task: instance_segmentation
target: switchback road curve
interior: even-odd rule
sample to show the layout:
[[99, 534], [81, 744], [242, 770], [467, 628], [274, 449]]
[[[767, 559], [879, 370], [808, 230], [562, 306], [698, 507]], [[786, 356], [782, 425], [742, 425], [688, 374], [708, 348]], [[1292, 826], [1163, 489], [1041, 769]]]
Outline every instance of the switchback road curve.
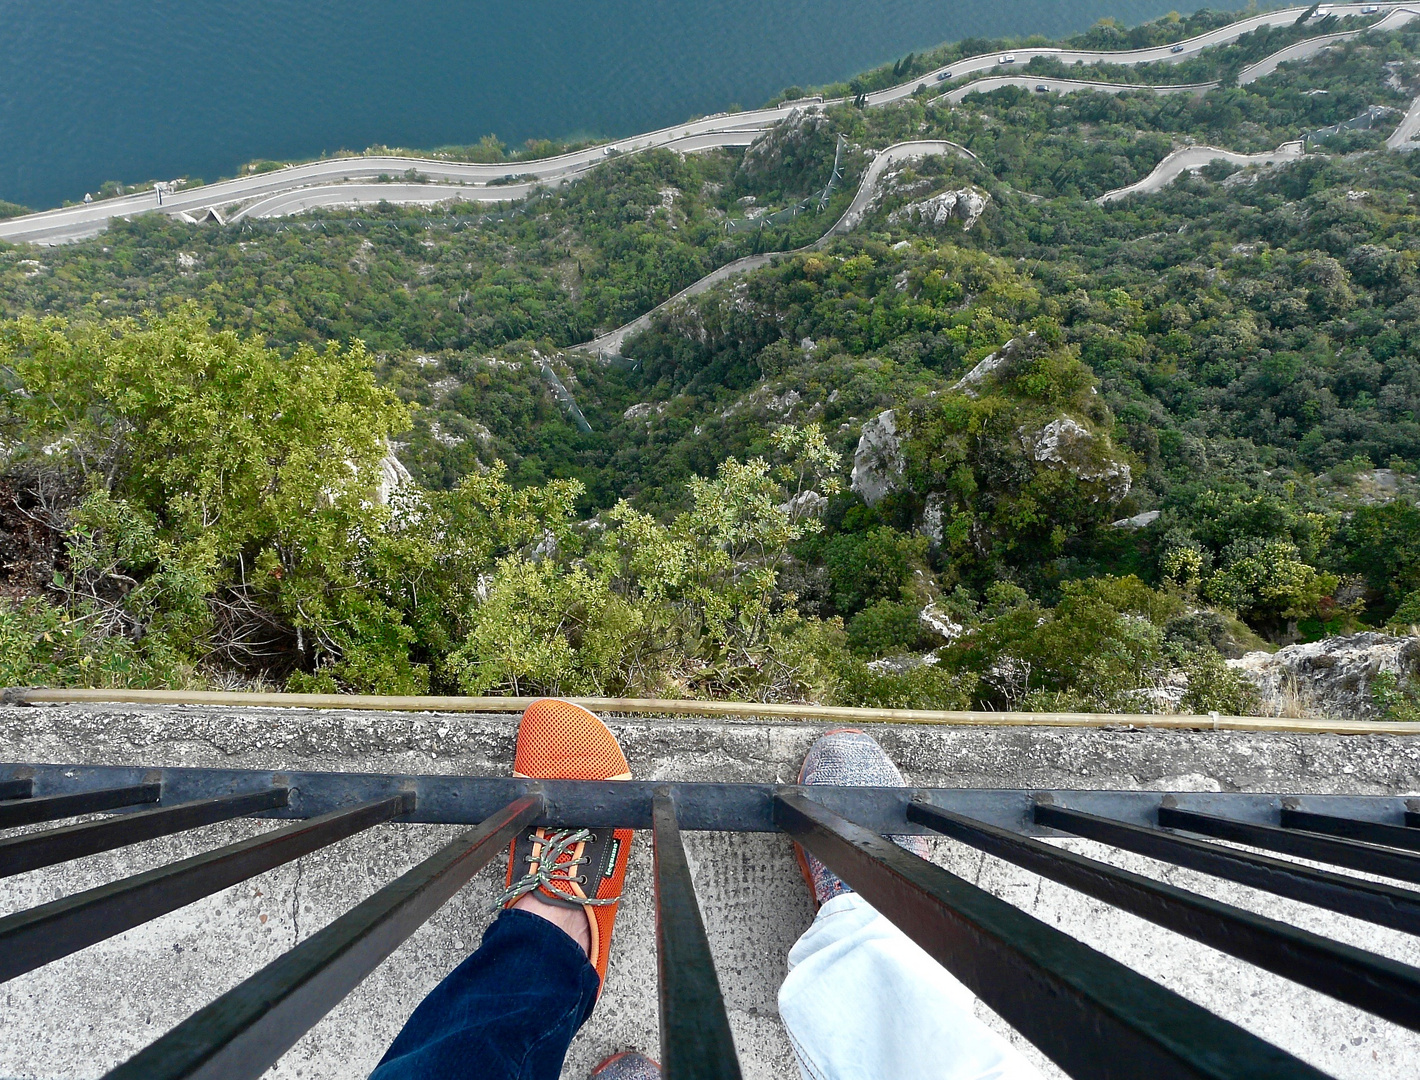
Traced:
[[746, 256], [723, 265], [630, 322], [588, 342], [573, 346], [572, 350], [589, 352], [598, 356], [616, 356], [627, 338], [648, 328], [655, 314], [679, 302], [704, 292], [715, 285], [732, 277], [767, 265], [775, 258], [791, 256], [820, 248], [835, 236], [851, 230], [860, 222], [872, 203], [880, 178], [889, 165], [926, 156], [951, 153], [975, 161], [975, 154], [958, 144], [943, 140], [925, 140], [895, 144], [879, 152], [866, 170], [853, 200], [838, 221], [816, 241], [799, 249]]

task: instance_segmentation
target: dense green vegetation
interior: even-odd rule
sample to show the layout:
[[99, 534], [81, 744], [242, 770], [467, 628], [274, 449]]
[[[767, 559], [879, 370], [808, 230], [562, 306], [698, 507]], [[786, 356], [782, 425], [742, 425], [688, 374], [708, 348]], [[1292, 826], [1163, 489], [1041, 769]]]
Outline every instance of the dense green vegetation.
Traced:
[[[299, 688], [708, 694], [947, 707], [1248, 710], [1250, 692], [1223, 657], [1350, 629], [1420, 624], [1420, 216], [1415, 205], [1420, 156], [1383, 149], [1391, 124], [1322, 139], [1298, 162], [1246, 172], [1215, 164], [1152, 195], [1100, 206], [1093, 197], [1141, 178], [1183, 140], [1254, 152], [1380, 106], [1403, 110], [1420, 90], [1420, 30], [1367, 34], [1241, 88], [1227, 76], [1315, 26], [1253, 34], [1178, 67], [1088, 70], [1089, 78], [1223, 79], [1208, 95], [976, 93], [954, 106], [924, 94], [890, 107], [800, 114], [748, 152], [615, 158], [575, 185], [493, 212], [458, 206], [440, 216], [389, 208], [227, 228], [140, 217], [88, 242], [54, 250], [0, 247], [5, 478], [0, 654], [3, 682], [280, 684]], [[868, 218], [847, 237], [784, 258], [661, 315], [613, 361], [567, 350], [742, 254], [802, 248], [842, 212], [875, 147], [936, 136], [969, 146], [977, 160], [935, 156], [892, 169]], [[900, 461], [872, 506], [848, 487], [848, 471], [865, 422], [893, 409]], [[1172, 41], [1223, 21], [1206, 13], [1129, 30], [1103, 24], [1075, 43], [1119, 47]], [[826, 184], [840, 134], [852, 150], [830, 206], [763, 229], [726, 226], [794, 205]], [[978, 222], [929, 224], [902, 211], [939, 192], [969, 188], [989, 198]], [[388, 444], [416, 482], [384, 502], [373, 496]], [[897, 64], [899, 76], [984, 47], [967, 42]], [[555, 378], [573, 395], [591, 430], [579, 430], [550, 389]], [[1412, 699], [1395, 686], [1385, 704], [1399, 715]], [[1140, 528], [1113, 524], [1155, 510]]]

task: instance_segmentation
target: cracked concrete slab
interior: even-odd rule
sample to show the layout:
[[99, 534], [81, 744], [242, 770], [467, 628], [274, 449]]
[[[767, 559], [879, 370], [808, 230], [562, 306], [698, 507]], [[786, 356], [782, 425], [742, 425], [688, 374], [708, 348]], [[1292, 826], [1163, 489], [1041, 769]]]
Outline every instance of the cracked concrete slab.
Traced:
[[[27, 1078], [96, 1077], [428, 855], [458, 832], [453, 827], [385, 825], [284, 866], [5, 984], [0, 1012], [0, 1075]], [[875, 734], [914, 784], [939, 786], [1065, 787], [1409, 794], [1420, 790], [1420, 742], [1406, 737], [873, 726]], [[0, 756], [9, 761], [506, 775], [510, 765], [517, 717], [119, 706], [0, 708]], [[938, 840], [936, 861], [1344, 1080], [1410, 1075], [1420, 1055], [1420, 1037], [949, 841]], [[798, 1076], [774, 1004], [788, 948], [813, 917], [789, 842], [783, 836], [690, 833], [686, 845], [747, 1078]], [[420, 998], [477, 945], [505, 870], [488, 867], [272, 1068], [272, 1077], [343, 1078], [367, 1074]], [[610, 719], [639, 779], [790, 781], [820, 725], [785, 722]], [[596, 1013], [574, 1042], [564, 1076], [580, 1078], [602, 1057], [626, 1048], [658, 1053], [650, 844], [643, 834], [634, 848], [606, 988]], [[0, 913], [8, 913], [269, 829], [272, 823], [243, 821], [216, 825], [0, 881]], [[1420, 942], [1401, 934], [1079, 840], [1068, 847], [1412, 964], [1420, 963]], [[1010, 1031], [982, 1007], [986, 1022]], [[1011, 1036], [1038, 1063], [1033, 1047]]]

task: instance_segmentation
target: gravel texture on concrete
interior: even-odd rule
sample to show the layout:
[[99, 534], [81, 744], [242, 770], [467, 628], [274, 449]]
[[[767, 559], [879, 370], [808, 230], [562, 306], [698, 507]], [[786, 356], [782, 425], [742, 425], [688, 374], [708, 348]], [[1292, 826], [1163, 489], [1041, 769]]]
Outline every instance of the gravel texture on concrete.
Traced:
[[[0, 1014], [0, 1077], [96, 1077], [429, 854], [457, 831], [449, 826], [381, 826], [9, 982]], [[1266, 791], [1293, 793], [1411, 794], [1420, 791], [1420, 738], [1205, 732], [874, 726], [870, 728], [912, 783], [925, 786]], [[507, 775], [511, 762], [517, 716], [118, 706], [0, 708], [0, 759], [17, 762]], [[950, 841], [934, 842], [936, 861], [1342, 1079], [1410, 1076], [1420, 1055], [1420, 1037]], [[813, 914], [786, 837], [692, 832], [685, 841], [747, 1078], [792, 1078], [799, 1075], [774, 1005], [787, 951]], [[286, 1055], [269, 1075], [315, 1080], [366, 1075], [422, 995], [478, 945], [505, 867], [490, 865]], [[792, 782], [804, 750], [826, 727], [806, 723], [609, 718], [639, 779]], [[598, 1060], [621, 1049], [658, 1053], [650, 844], [642, 835], [633, 850], [606, 989], [593, 1017], [573, 1043], [564, 1077], [583, 1078]], [[235, 821], [0, 881], [0, 913], [9, 913], [270, 828], [262, 822]], [[1420, 942], [1401, 934], [1079, 840], [1066, 846], [1409, 963], [1420, 964]], [[1000, 1020], [980, 1006], [984, 1020], [1009, 1033]]]

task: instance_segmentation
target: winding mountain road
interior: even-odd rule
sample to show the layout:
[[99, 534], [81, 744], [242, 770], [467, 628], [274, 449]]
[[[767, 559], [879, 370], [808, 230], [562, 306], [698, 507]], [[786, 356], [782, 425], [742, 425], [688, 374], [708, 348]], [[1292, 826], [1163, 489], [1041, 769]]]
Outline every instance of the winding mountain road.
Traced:
[[[906, 83], [869, 94], [866, 102], [871, 105], [883, 104], [909, 96], [921, 88], [933, 88], [984, 71], [1029, 63], [1035, 57], [1053, 58], [1065, 63], [1134, 65], [1158, 62], [1178, 64], [1207, 48], [1231, 43], [1243, 35], [1264, 27], [1291, 26], [1307, 9], [1303, 7], [1292, 7], [1252, 16], [1180, 42], [1183, 48], [1175, 53], [1173, 44], [1134, 50], [1070, 50], [1055, 48], [1027, 48], [966, 58], [933, 70]], [[1385, 17], [1370, 27], [1309, 40], [1279, 51], [1279, 55], [1314, 41], [1322, 42], [1318, 48], [1375, 28], [1393, 29], [1399, 23], [1387, 25], [1396, 5], [1377, 5], [1390, 10]], [[1332, 13], [1339, 17], [1365, 14], [1364, 9], [1372, 4], [1328, 4]], [[1239, 78], [1269, 62], [1270, 57], [1241, 72]], [[1306, 51], [1277, 59], [1278, 63], [1308, 55]], [[1005, 54], [1015, 57], [1010, 66], [1000, 63]], [[1276, 68], [1252, 75], [1249, 82]], [[938, 79], [945, 72], [948, 79]]]
[[1276, 151], [1246, 154], [1208, 146], [1192, 146], [1179, 149], [1166, 156], [1149, 174], [1133, 184], [1107, 192], [1094, 200], [1097, 204], [1104, 205], [1132, 195], [1154, 192], [1162, 189], [1184, 172], [1200, 170], [1211, 162], [1219, 159], [1241, 166], [1275, 164], [1300, 158], [1304, 153], [1303, 143], [1299, 141], [1281, 144]]
[[932, 155], [952, 153], [972, 161], [977, 159], [967, 148], [946, 140], [924, 140], [895, 144], [879, 152], [866, 170], [853, 200], [840, 218], [817, 240], [801, 248], [746, 256], [719, 267], [632, 321], [590, 341], [571, 347], [569, 351], [585, 351], [600, 356], [616, 356], [627, 338], [648, 328], [654, 315], [674, 304], [704, 292], [722, 281], [769, 264], [772, 259], [800, 254], [823, 247], [834, 237], [855, 228], [868, 211], [877, 193], [878, 181], [889, 165]]
[[[574, 348], [601, 356], [617, 354], [627, 338], [648, 328], [655, 314], [736, 275], [767, 265], [775, 256], [797, 254], [819, 248], [835, 236], [855, 228], [869, 210], [877, 194], [878, 180], [888, 164], [908, 158], [954, 151], [975, 161], [975, 154], [955, 143], [922, 141], [899, 144], [883, 151], [866, 170], [849, 210], [817, 241], [798, 250], [747, 256], [718, 268], [631, 322]], [[1300, 141], [1284, 143], [1274, 151], [1246, 154], [1210, 146], [1185, 147], [1168, 154], [1145, 178], [1102, 195], [1094, 201], [1102, 206], [1129, 196], [1159, 191], [1185, 172], [1198, 170], [1218, 159], [1242, 166], [1284, 163], [1303, 156], [1305, 149]], [[1117, 53], [1088, 53], [1049, 49], [1017, 50], [1015, 62], [1037, 55], [1054, 56], [1064, 61], [1138, 63], [1162, 60], [1174, 63], [1204, 47], [1222, 44], [1263, 25], [1286, 25], [1294, 22], [1303, 9], [1290, 9], [1246, 19], [1246, 30], [1235, 24], [1190, 40], [1179, 54], [1166, 47]], [[955, 105], [970, 93], [987, 92], [1006, 86], [1019, 86], [1049, 93], [1151, 91], [1157, 94], [1187, 93], [1201, 96], [1217, 86], [1217, 82], [1163, 85], [1114, 83], [1012, 74], [978, 79], [947, 91], [942, 97]], [[1280, 64], [1305, 58], [1369, 30], [1395, 29], [1420, 15], [1420, 8], [1392, 7], [1383, 18], [1365, 28], [1307, 39], [1284, 48], [1239, 71], [1238, 84], [1250, 83], [1275, 71]], [[942, 84], [935, 75], [947, 70], [952, 79], [1000, 66], [1000, 55], [964, 60], [916, 81], [868, 96], [869, 105], [879, 105], [909, 96], [920, 88]], [[1409, 143], [1420, 129], [1420, 100], [1418, 96], [1386, 145], [1393, 150]], [[1358, 11], [1362, 5], [1337, 5], [1333, 12]]]
[[[638, 135], [618, 142], [540, 160], [485, 165], [396, 156], [360, 156], [317, 161], [167, 194], [160, 208], [152, 191], [0, 221], [0, 240], [57, 245], [101, 233], [111, 220], [155, 211], [199, 216], [209, 209], [236, 209], [235, 218], [277, 216], [314, 208], [383, 201], [428, 204], [456, 199], [493, 202], [524, 197], [537, 182], [550, 187], [573, 180], [606, 159], [609, 152], [632, 153], [658, 146], [689, 152], [717, 147], [746, 145], [806, 102], [800, 101], [752, 111], [712, 116]], [[1256, 15], [1181, 42], [1183, 49], [1175, 54], [1173, 45], [1115, 52], [1024, 48], [1013, 52], [1017, 65], [1037, 56], [1052, 56], [1064, 62], [1132, 64], [1181, 61], [1209, 47], [1225, 44], [1263, 26], [1284, 26], [1293, 23], [1307, 9], [1295, 7]], [[1009, 69], [996, 53], [963, 59], [929, 74], [866, 96], [868, 105], [881, 105], [907, 97], [922, 87], [937, 88], [994, 68]], [[1156, 93], [1200, 92], [1198, 86], [1126, 86], [1114, 83], [1004, 75], [950, 89], [950, 100], [998, 85], [1046, 85], [1053, 91], [1148, 89]], [[1365, 30], [1323, 36], [1295, 44], [1245, 70], [1248, 82], [1274, 69], [1277, 63], [1302, 57]], [[1418, 13], [1392, 4], [1377, 28], [1394, 28]], [[1362, 4], [1332, 4], [1335, 15], [1362, 14]], [[430, 184], [400, 183], [411, 170]], [[383, 175], [397, 182], [375, 184]], [[379, 198], [369, 189], [381, 187]]]
[[1161, 95], [1170, 95], [1184, 93], [1200, 97], [1216, 87], [1215, 83], [1158, 85], [1107, 82], [1058, 78], [1047, 76], [1021, 75], [988, 76], [954, 89], [941, 96], [954, 105], [971, 93], [985, 93], [1009, 86], [1016, 86], [1039, 91], [1064, 94], [1088, 91], [1111, 93], [1146, 91]]
[[[1148, 91], [1161, 95], [1185, 93], [1201, 96], [1220, 86], [1218, 82], [1183, 84], [1138, 84], [1080, 80], [1021, 74], [990, 76], [956, 87], [942, 96], [954, 105], [971, 93], [984, 93], [1006, 86], [1017, 86], [1058, 93], [1072, 93], [1086, 90], [1109, 93]], [[1307, 58], [1339, 43], [1371, 31], [1395, 29], [1420, 16], [1420, 8], [1395, 7], [1386, 16], [1368, 27], [1307, 39], [1283, 48], [1240, 70], [1237, 76], [1237, 85], [1247, 85], [1275, 72], [1281, 64]], [[1114, 59], [1106, 62], [1119, 63], [1143, 62]], [[1079, 54], [1047, 54], [1073, 57]], [[1185, 53], [1169, 59], [1177, 59], [1189, 54]]]

